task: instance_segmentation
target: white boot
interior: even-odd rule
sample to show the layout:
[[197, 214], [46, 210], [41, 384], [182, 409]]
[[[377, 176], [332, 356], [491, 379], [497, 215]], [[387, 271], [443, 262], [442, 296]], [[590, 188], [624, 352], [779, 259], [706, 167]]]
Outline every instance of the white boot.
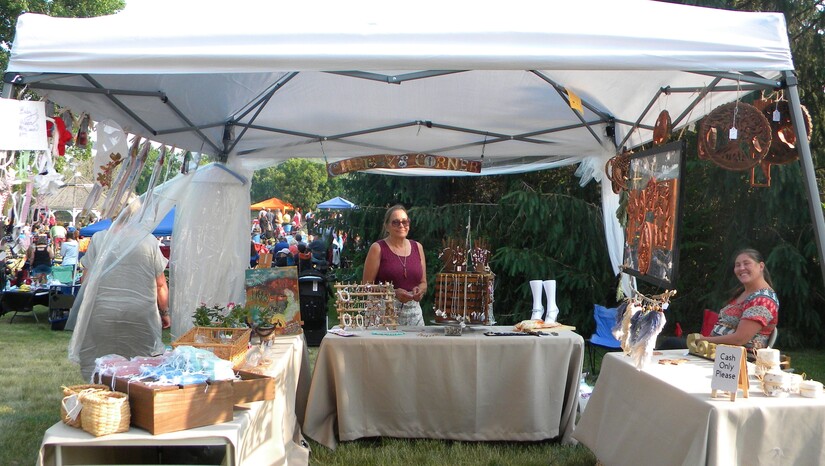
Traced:
[[559, 313], [559, 309], [556, 303], [556, 280], [545, 280], [543, 283], [543, 287], [547, 297], [547, 311], [544, 320], [546, 322], [556, 322]]
[[531, 289], [533, 297], [532, 313], [531, 318], [533, 320], [540, 320], [544, 312], [542, 305], [542, 280], [531, 280], [529, 282]]

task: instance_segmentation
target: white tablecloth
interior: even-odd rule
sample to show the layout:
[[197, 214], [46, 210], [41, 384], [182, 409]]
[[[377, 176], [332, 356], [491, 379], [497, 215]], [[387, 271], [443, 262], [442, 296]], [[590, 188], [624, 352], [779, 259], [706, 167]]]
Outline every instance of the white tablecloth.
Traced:
[[[364, 330], [353, 337], [342, 337], [330, 334], [324, 338], [316, 361], [304, 425], [304, 434], [331, 448], [336, 446], [336, 433], [341, 441], [377, 436], [485, 441], [509, 440], [532, 441], [561, 437], [564, 442], [570, 442], [578, 404], [578, 390], [583, 351], [583, 339], [571, 331], [559, 331], [556, 336], [484, 336], [483, 332], [491, 328], [476, 328], [459, 337], [446, 337], [440, 327], [406, 328], [403, 336], [380, 336]], [[493, 327], [497, 331], [512, 331], [512, 327]], [[425, 330], [431, 337], [418, 335]]]
[[[793, 395], [787, 398], [771, 398], [762, 394], [760, 382], [751, 376], [749, 398], [743, 398], [741, 389], [734, 403], [727, 398], [710, 399], [712, 361], [685, 355], [685, 349], [664, 352], [642, 371], [636, 370], [629, 358], [620, 353], [609, 353], [604, 358], [597, 383], [573, 436], [593, 451], [604, 465], [761, 465], [825, 465], [825, 399], [811, 399]], [[679, 365], [660, 365], [658, 359], [689, 358], [689, 362]]]
[[62, 462], [74, 464], [74, 459], [80, 458], [84, 463], [93, 460], [100, 454], [107, 454], [101, 449], [92, 450], [76, 447], [127, 446], [175, 446], [226, 445], [229, 458], [236, 465], [248, 464], [261, 465], [280, 464], [301, 465], [308, 464], [309, 449], [305, 447], [299, 424], [303, 417], [309, 383], [309, 368], [306, 347], [303, 335], [273, 339], [272, 350], [267, 354], [272, 362], [265, 374], [276, 378], [275, 400], [251, 403], [246, 408], [236, 408], [233, 420], [225, 423], [158, 435], [152, 435], [143, 429], [133, 428], [126, 432], [96, 438], [82, 430], [67, 426], [60, 422], [49, 428], [45, 433], [38, 460], [39, 465], [58, 465], [58, 457], [62, 456]]

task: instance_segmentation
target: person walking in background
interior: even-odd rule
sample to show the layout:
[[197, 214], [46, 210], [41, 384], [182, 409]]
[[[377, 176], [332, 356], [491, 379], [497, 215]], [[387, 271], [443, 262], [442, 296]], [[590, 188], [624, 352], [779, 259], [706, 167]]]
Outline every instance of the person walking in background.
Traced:
[[58, 223], [50, 228], [49, 233], [52, 239], [53, 245], [55, 251], [61, 251], [61, 244], [66, 240], [67, 234], [67, 228]]
[[69, 227], [66, 240], [62, 244], [60, 250], [60, 254], [62, 258], [62, 265], [67, 266], [76, 266], [79, 258], [79, 245], [77, 240], [78, 234], [77, 230], [73, 227]]
[[26, 259], [31, 268], [31, 272], [35, 281], [42, 284], [46, 282], [46, 276], [50, 274], [52, 270], [52, 265], [54, 257], [54, 252], [49, 242], [48, 237], [44, 234], [37, 236], [34, 244], [30, 246], [27, 252]]

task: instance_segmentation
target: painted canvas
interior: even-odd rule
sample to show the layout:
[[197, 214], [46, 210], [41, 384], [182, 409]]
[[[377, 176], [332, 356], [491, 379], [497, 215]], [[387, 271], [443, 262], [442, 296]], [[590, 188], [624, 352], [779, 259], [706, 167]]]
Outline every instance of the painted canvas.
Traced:
[[271, 324], [274, 334], [288, 335], [301, 333], [301, 321], [297, 267], [272, 267], [274, 268], [250, 269], [246, 270], [245, 284], [246, 288], [246, 307], [250, 314], [250, 320], [261, 325]]

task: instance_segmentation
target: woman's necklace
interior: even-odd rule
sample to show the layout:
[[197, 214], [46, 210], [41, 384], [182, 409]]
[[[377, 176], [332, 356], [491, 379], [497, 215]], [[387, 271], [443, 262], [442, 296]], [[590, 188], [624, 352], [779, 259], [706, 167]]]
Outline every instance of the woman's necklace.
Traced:
[[[403, 259], [398, 253], [397, 254], [393, 248], [390, 248], [393, 253], [394, 254], [395, 254], [402, 266], [403, 270], [403, 274], [404, 278], [407, 278], [407, 260], [409, 256], [409, 255], [403, 257]], [[402, 247], [403, 249], [403, 245], [402, 243]]]

